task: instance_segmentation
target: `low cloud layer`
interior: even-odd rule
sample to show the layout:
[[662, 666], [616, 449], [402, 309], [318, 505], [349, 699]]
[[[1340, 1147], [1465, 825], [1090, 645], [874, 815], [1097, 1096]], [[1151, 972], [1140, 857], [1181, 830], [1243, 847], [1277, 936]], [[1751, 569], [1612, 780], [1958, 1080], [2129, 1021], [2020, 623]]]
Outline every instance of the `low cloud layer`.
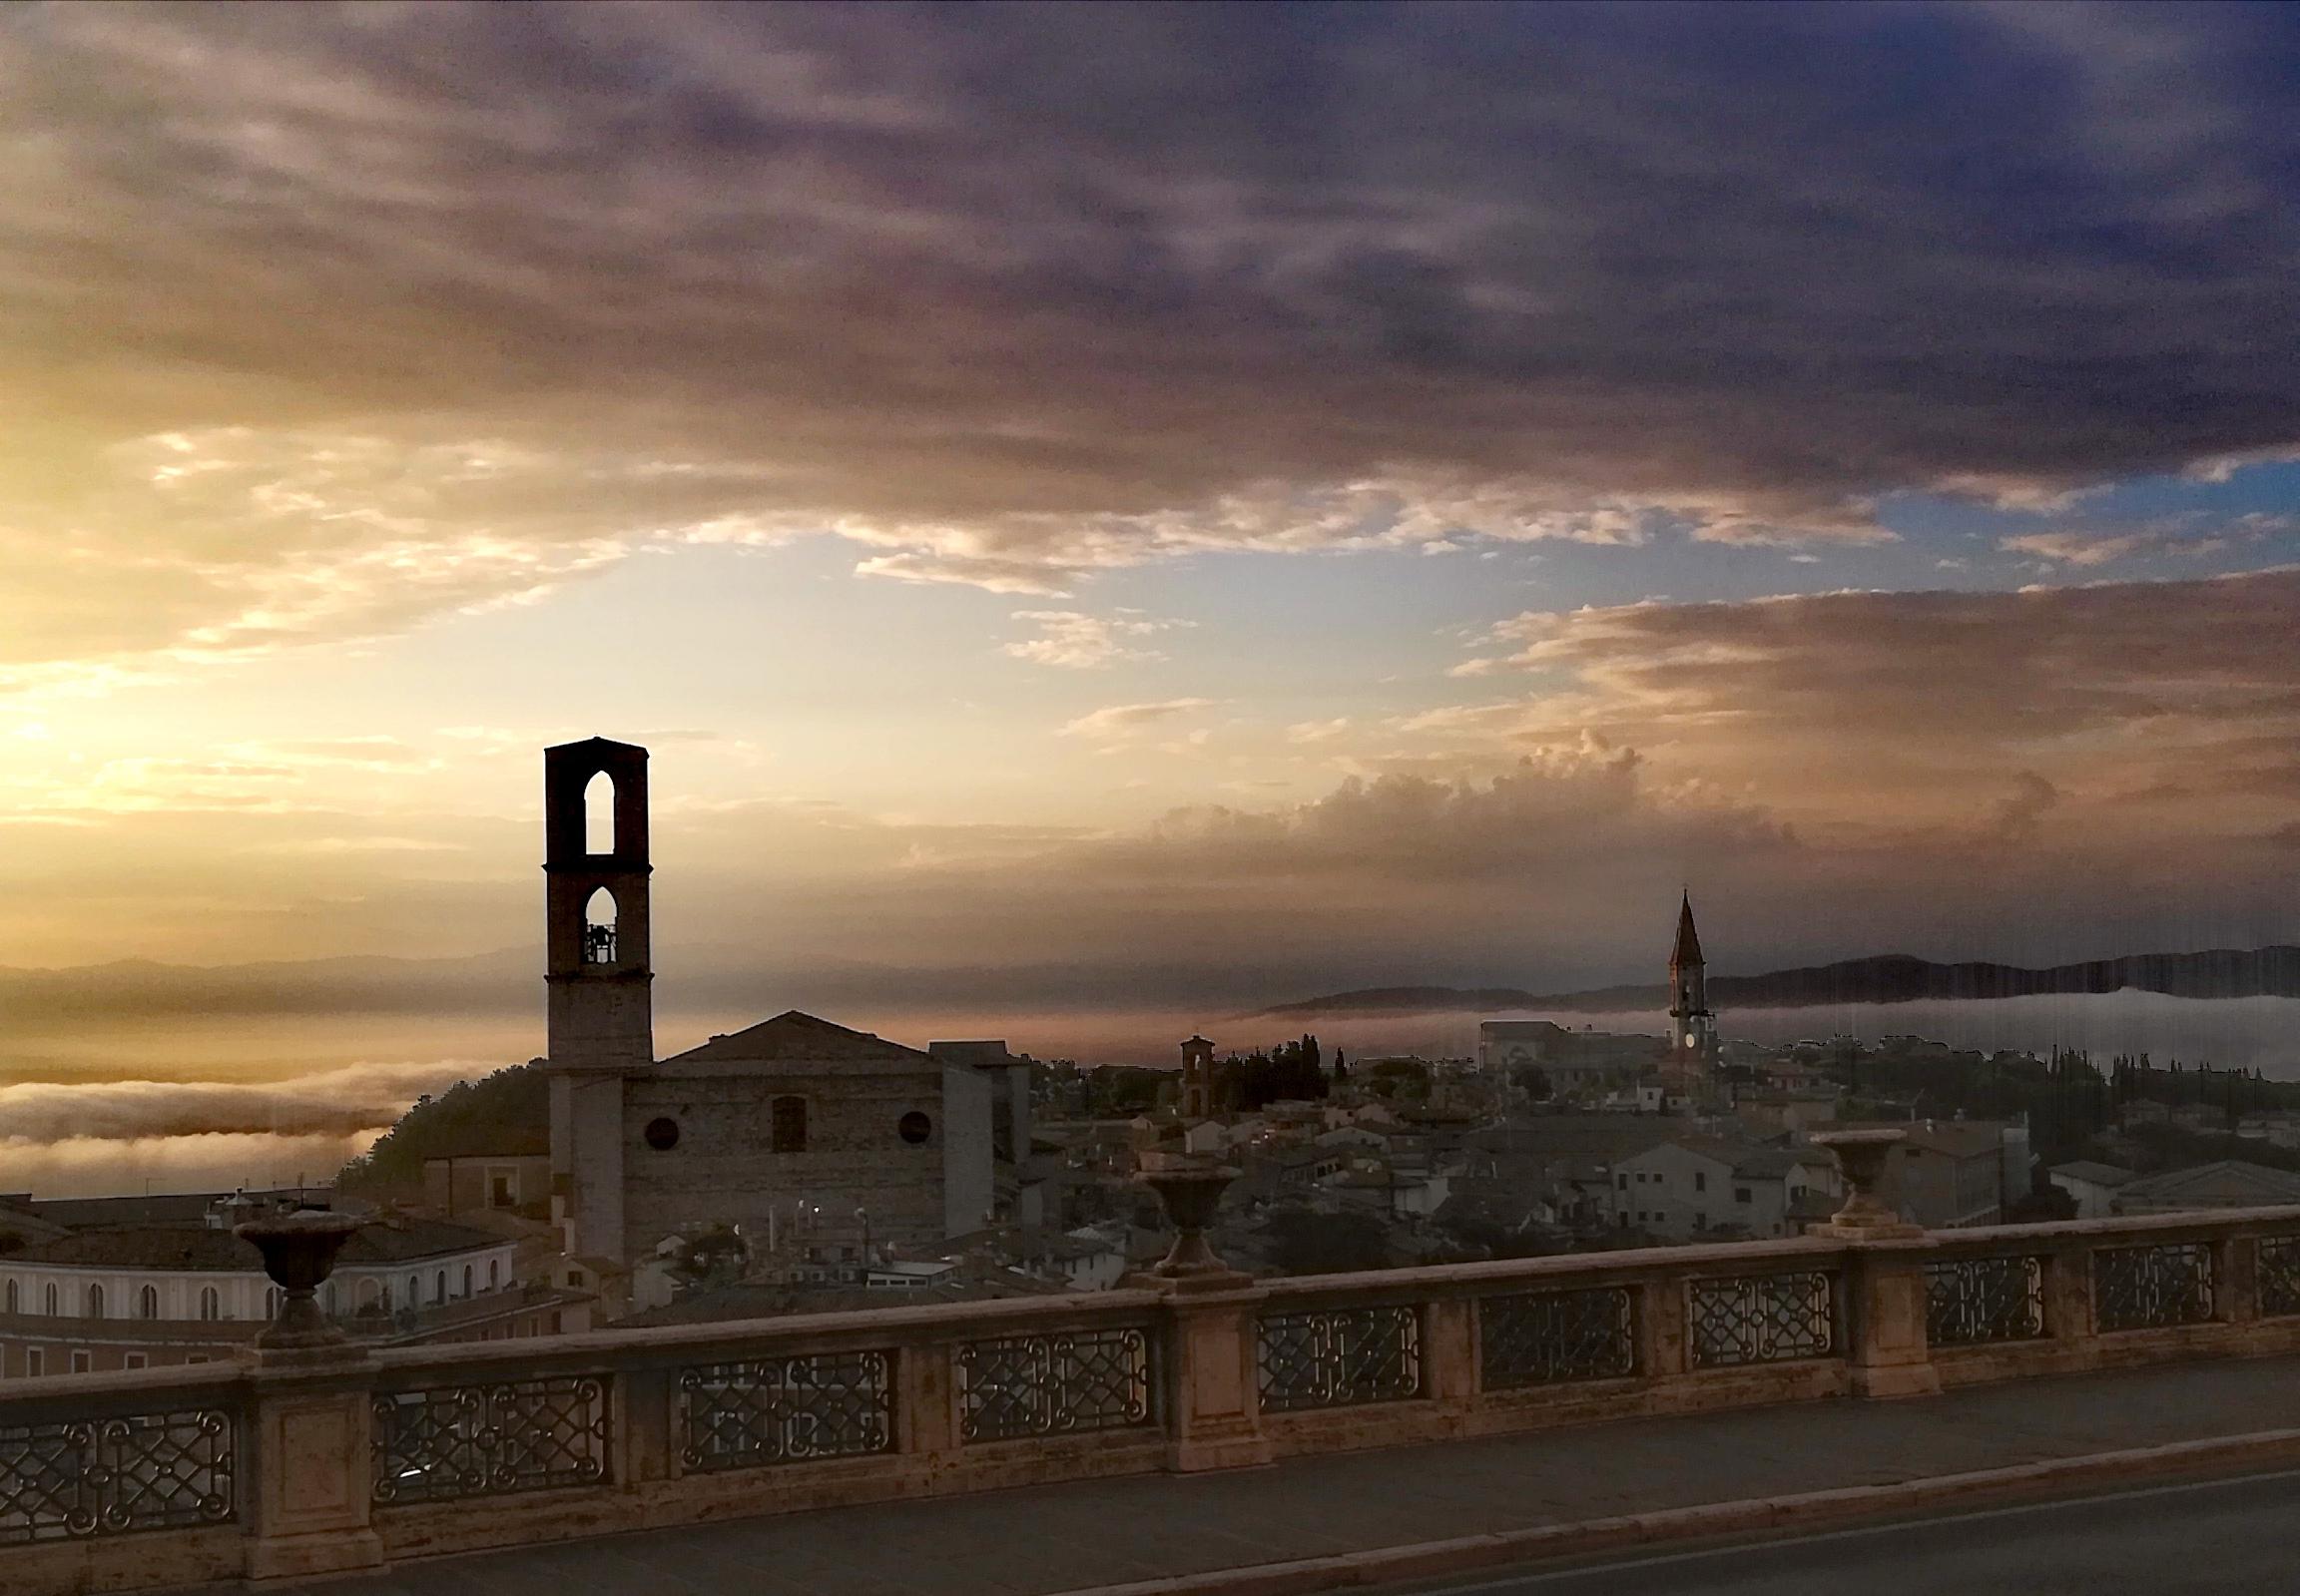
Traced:
[[0, 26], [0, 269], [12, 306], [0, 380], [39, 399], [8, 427], [0, 535], [10, 613], [0, 683], [89, 682], [531, 599], [646, 545], [844, 536], [868, 574], [1052, 595], [1109, 568], [1206, 550], [1301, 551], [1454, 538], [1839, 543], [1878, 540], [1878, 496], [1925, 487], [2031, 505], [2102, 478], [2286, 453], [2295, 444], [2294, 19], [2280, 8], [1261, 8], [169, 7], [26, 7]]

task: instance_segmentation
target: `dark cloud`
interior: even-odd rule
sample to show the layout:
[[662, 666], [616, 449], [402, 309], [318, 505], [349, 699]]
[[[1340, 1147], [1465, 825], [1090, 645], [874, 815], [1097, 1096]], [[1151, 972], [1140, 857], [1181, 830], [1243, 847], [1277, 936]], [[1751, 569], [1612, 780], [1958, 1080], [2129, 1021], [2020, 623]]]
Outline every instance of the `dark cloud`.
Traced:
[[[1093, 568], [1196, 547], [1317, 547], [1406, 528], [1611, 539], [1668, 528], [1723, 539], [1874, 536], [1875, 494], [1941, 484], [2012, 497], [2296, 442], [2300, 25], [2280, 7], [100, 7], [19, 9], [0, 24], [0, 276], [11, 297], [0, 375], [44, 402], [13, 431], [14, 478], [41, 532], [132, 527], [158, 562], [134, 626], [98, 603], [49, 650], [241, 645], [377, 626], [545, 586], [647, 535], [776, 536], [829, 527], [876, 547], [879, 573], [1053, 592]], [[229, 503], [184, 519], [87, 497], [92, 452], [162, 431], [186, 435]], [[149, 477], [104, 454], [92, 473], [153, 497]], [[493, 439], [512, 447], [474, 470], [464, 452]], [[387, 601], [388, 571], [426, 576]]]

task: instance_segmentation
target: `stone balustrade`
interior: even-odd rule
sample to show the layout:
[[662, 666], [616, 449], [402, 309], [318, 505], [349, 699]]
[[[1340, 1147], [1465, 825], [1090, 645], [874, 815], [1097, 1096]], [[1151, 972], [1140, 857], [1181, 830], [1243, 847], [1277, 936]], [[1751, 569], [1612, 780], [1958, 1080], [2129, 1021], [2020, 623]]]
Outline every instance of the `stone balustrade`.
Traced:
[[2300, 1208], [1920, 1233], [1892, 1226], [1778, 1242], [1671, 1248], [1261, 1282], [1202, 1267], [1103, 1293], [376, 1351], [353, 1344], [258, 1349], [239, 1362], [0, 1383], [0, 1590], [38, 1596], [327, 1572], [424, 1555], [920, 1494], [954, 1493], [1104, 1475], [1244, 1466], [1306, 1452], [1491, 1434], [1601, 1419], [1830, 1397], [1910, 1396], [1956, 1384], [2150, 1362], [2300, 1350]]

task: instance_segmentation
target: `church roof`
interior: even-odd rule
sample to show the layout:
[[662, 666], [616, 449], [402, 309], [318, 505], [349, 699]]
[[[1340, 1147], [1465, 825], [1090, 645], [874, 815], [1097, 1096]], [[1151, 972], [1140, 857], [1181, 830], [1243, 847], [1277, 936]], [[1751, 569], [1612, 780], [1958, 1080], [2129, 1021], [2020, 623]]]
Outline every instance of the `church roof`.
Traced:
[[1688, 893], [1681, 900], [1681, 910], [1676, 933], [1676, 938], [1670, 959], [1670, 966], [1674, 968], [1704, 963]]
[[661, 1062], [670, 1063], [725, 1061], [817, 1061], [881, 1059], [900, 1059], [940, 1063], [925, 1053], [798, 1011], [792, 1010], [737, 1032], [715, 1036], [706, 1043]]

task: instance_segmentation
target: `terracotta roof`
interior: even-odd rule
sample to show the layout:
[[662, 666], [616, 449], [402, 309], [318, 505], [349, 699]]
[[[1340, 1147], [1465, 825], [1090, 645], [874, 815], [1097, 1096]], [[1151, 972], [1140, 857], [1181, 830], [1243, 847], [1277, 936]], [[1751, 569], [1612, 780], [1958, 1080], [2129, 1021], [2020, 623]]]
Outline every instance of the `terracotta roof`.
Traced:
[[2276, 1205], [2300, 1202], [2300, 1175], [2240, 1160], [2224, 1160], [2189, 1168], [2167, 1171], [2129, 1182], [2117, 1192], [2118, 1203], [2185, 1203], [2214, 1206]]
[[[27, 1248], [10, 1260], [17, 1263], [176, 1271], [261, 1273], [262, 1261], [255, 1248], [226, 1231], [190, 1227], [134, 1226], [84, 1230]], [[359, 1264], [408, 1262], [504, 1245], [502, 1239], [466, 1226], [431, 1220], [409, 1220], [395, 1224], [376, 1223], [353, 1234], [340, 1254], [339, 1263]]]
[[2078, 1160], [2052, 1166], [2049, 1173], [2054, 1176], [2065, 1176], [2094, 1185], [2105, 1186], [2121, 1186], [2136, 1179], [2136, 1171], [2098, 1161]]

